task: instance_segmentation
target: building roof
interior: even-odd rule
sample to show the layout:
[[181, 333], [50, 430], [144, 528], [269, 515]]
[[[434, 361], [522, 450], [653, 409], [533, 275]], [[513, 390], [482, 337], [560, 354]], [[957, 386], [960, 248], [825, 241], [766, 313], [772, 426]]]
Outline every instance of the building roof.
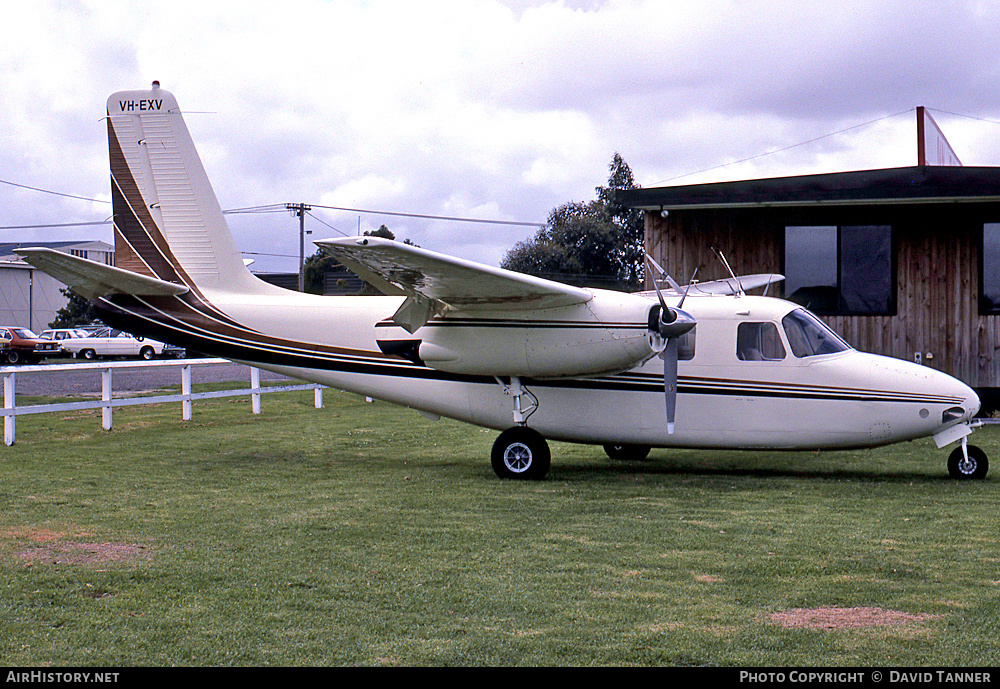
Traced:
[[1000, 167], [917, 166], [905, 167], [679, 186], [644, 188], [618, 191], [618, 200], [628, 207], [655, 210], [714, 208], [741, 208], [791, 206], [988, 202], [1000, 202]]
[[114, 251], [114, 246], [99, 240], [83, 240], [50, 242], [27, 240], [25, 241], [4, 243], [0, 244], [0, 260], [8, 260], [21, 261], [21, 257], [14, 254], [14, 250], [24, 247], [43, 247], [67, 252], [73, 248], [98, 251]]

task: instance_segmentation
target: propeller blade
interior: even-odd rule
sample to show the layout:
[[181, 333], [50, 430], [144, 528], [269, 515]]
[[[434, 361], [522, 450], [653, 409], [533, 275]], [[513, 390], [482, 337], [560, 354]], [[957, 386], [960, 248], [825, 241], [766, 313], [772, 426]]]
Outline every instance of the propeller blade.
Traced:
[[678, 343], [676, 338], [671, 338], [667, 343], [666, 347], [660, 355], [663, 361], [664, 375], [664, 385], [666, 405], [667, 427], [668, 434], [674, 434], [676, 405], [677, 385]]

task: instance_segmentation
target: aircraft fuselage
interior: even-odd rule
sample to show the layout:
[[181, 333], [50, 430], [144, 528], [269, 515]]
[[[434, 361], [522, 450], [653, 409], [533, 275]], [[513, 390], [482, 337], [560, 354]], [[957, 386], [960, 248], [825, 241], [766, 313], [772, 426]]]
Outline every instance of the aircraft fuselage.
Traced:
[[[667, 434], [663, 400], [663, 372], [657, 356], [627, 371], [603, 375], [524, 378], [522, 383], [538, 400], [529, 424], [548, 439], [587, 443], [637, 444], [658, 447], [815, 449], [868, 447], [928, 436], [972, 418], [980, 406], [976, 393], [962, 382], [926, 366], [840, 347], [828, 353], [797, 355], [785, 317], [802, 311], [797, 305], [767, 297], [691, 296], [684, 306], [698, 321], [679, 363], [676, 431]], [[418, 358], [421, 343], [446, 328], [452, 337], [477, 344], [482, 358], [529, 340], [541, 346], [545, 340], [566, 341], [565, 327], [556, 320], [527, 324], [518, 320], [501, 323], [478, 312], [476, 318], [434, 319], [412, 334], [388, 320], [402, 300], [394, 297], [322, 297], [277, 291], [248, 303], [237, 295], [209, 294], [212, 305], [229, 317], [229, 323], [202, 308], [172, 309], [162, 301], [179, 305], [181, 298], [164, 297], [156, 310], [145, 300], [111, 300], [128, 305], [108, 311], [107, 318], [128, 329], [295, 377], [486, 427], [501, 429], [511, 426], [511, 400], [495, 377], [434, 369]], [[645, 334], [646, 323], [636, 320], [631, 330], [618, 320], [606, 330], [608, 338], [617, 332]], [[741, 344], [749, 330], [764, 349]]]

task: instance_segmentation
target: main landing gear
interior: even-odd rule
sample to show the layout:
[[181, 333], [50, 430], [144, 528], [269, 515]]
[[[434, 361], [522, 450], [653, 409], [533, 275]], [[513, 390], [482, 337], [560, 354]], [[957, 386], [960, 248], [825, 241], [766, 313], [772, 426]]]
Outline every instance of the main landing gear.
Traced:
[[[511, 377], [507, 383], [497, 378], [505, 394], [513, 397], [514, 406], [513, 418], [516, 425], [502, 432], [493, 445], [491, 456], [491, 464], [496, 475], [501, 478], [529, 480], [540, 480], [545, 477], [550, 467], [551, 457], [549, 448], [545, 439], [540, 433], [526, 425], [527, 419], [538, 407], [538, 400], [522, 385], [519, 378]], [[523, 397], [529, 398], [529, 404], [526, 408], [523, 403]]]
[[642, 461], [647, 458], [651, 450], [650, 446], [645, 445], [627, 444], [606, 444], [602, 446], [608, 457], [614, 460], [627, 461]]
[[501, 478], [532, 480], [542, 480], [550, 468], [551, 455], [546, 441], [540, 433], [526, 426], [514, 426], [502, 432], [493, 445], [491, 456], [492, 467], [497, 476]]

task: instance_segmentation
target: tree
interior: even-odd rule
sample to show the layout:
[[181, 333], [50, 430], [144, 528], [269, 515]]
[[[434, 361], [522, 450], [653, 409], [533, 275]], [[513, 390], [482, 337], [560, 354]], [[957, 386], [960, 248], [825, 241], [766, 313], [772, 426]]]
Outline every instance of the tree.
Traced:
[[[340, 264], [336, 259], [328, 255], [323, 248], [319, 248], [314, 254], [306, 258], [304, 264], [304, 284], [306, 293], [323, 294], [325, 276], [327, 272]], [[395, 241], [395, 234], [383, 223], [378, 229], [364, 232], [363, 236], [379, 237]], [[360, 294], [367, 295], [375, 295], [382, 293], [365, 282]], [[417, 246], [407, 238], [402, 242], [408, 245]]]
[[598, 201], [584, 202], [569, 202], [550, 211], [546, 227], [538, 231], [532, 239], [518, 244], [506, 255], [501, 264], [503, 268], [578, 285], [596, 286], [614, 289], [622, 288], [616, 256], [617, 232], [603, 205]]
[[328, 269], [333, 267], [338, 264], [333, 258], [329, 256], [320, 248], [316, 252], [305, 259], [304, 266], [304, 291], [308, 293], [317, 294], [322, 294], [324, 289], [324, 276]]
[[616, 190], [636, 188], [631, 170], [619, 154], [615, 153], [609, 168], [608, 186], [596, 187], [597, 199], [589, 202], [569, 202], [551, 210], [546, 225], [532, 239], [519, 243], [508, 252], [501, 263], [503, 268], [578, 285], [633, 291], [641, 288], [644, 275], [644, 241], [642, 211], [626, 208], [617, 201]]
[[49, 324], [49, 328], [67, 328], [90, 324], [96, 319], [96, 312], [92, 303], [68, 288], [64, 288], [59, 291], [68, 298], [67, 305], [57, 311], [55, 320]]
[[625, 207], [618, 199], [617, 191], [637, 188], [631, 169], [618, 152], [616, 152], [609, 167], [610, 173], [607, 187], [596, 187], [598, 199], [603, 202], [618, 231], [619, 240], [618, 257], [625, 281], [633, 290], [640, 289], [644, 282], [645, 270], [644, 220], [643, 212], [639, 209]]
[[395, 240], [395, 234], [383, 223], [377, 230], [371, 231], [366, 231], [362, 234], [365, 236], [381, 237], [386, 239]]

